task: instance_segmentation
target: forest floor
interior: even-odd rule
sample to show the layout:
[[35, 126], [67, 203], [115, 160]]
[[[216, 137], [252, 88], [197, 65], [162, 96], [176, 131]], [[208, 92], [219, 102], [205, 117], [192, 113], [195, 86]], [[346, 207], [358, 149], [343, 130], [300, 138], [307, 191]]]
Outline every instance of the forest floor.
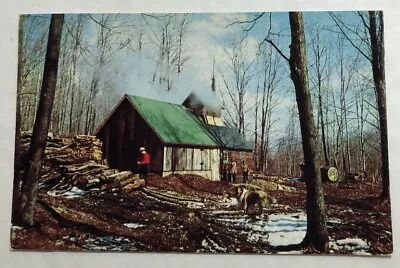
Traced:
[[[36, 210], [36, 226], [28, 228], [16, 226], [11, 226], [11, 248], [16, 249], [86, 251], [204, 252], [233, 253], [267, 253], [296, 254], [319, 253], [310, 248], [292, 251], [279, 251], [277, 247], [301, 242], [305, 235], [307, 223], [305, 209], [306, 192], [304, 183], [282, 178], [266, 177], [264, 181], [273, 182], [279, 187], [267, 191], [277, 202], [264, 208], [262, 215], [257, 215], [255, 210], [249, 215], [244, 214], [234, 197], [234, 186], [226, 182], [213, 182], [194, 175], [173, 175], [163, 178], [155, 175], [151, 175], [146, 186], [130, 193], [116, 192], [104, 192], [97, 190], [82, 191], [76, 188], [55, 196], [46, 187], [41, 187]], [[380, 255], [389, 255], [393, 251], [391, 221], [390, 202], [381, 203], [378, 197], [380, 192], [379, 187], [362, 182], [348, 185], [324, 184], [328, 231], [330, 240], [330, 254]], [[260, 179], [251, 183], [259, 185]]]

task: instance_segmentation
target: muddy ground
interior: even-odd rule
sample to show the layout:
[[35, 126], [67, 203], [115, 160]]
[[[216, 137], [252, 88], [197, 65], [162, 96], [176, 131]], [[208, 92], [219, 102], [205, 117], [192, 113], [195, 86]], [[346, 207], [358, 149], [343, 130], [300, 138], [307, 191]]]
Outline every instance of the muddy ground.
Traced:
[[[76, 251], [121, 251], [176, 252], [261, 253], [319, 253], [309, 248], [296, 251], [282, 252], [275, 247], [300, 242], [306, 231], [305, 202], [305, 187], [303, 183], [280, 178], [266, 178], [267, 181], [273, 181], [280, 187], [268, 190], [268, 194], [276, 199], [276, 204], [271, 204], [265, 208], [262, 215], [258, 215], [256, 210], [251, 211], [250, 215], [245, 215], [234, 197], [234, 187], [228, 182], [213, 182], [194, 175], [178, 176], [174, 175], [164, 178], [151, 174], [146, 187], [130, 193], [112, 192], [102, 192], [98, 190], [70, 192], [52, 196], [46, 187], [41, 187], [36, 212], [36, 226], [29, 228], [13, 226], [11, 230], [11, 245], [13, 249], [63, 250]], [[325, 184], [327, 222], [330, 239], [330, 253], [338, 254], [386, 255], [392, 253], [392, 239], [390, 202], [381, 203], [379, 199], [380, 188], [369, 183], [340, 184]]]

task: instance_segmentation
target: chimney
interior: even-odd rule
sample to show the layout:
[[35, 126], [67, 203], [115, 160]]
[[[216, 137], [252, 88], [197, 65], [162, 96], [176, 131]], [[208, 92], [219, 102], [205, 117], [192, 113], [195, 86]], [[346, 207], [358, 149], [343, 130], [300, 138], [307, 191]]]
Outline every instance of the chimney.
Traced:
[[188, 109], [192, 110], [195, 114], [202, 115], [208, 115], [218, 117], [222, 116], [221, 115], [222, 109], [221, 105], [216, 103], [216, 101], [211, 99], [216, 97], [215, 96], [208, 96], [210, 95], [214, 95], [209, 93], [204, 93], [200, 95], [194, 92], [191, 92], [189, 96], [185, 99], [182, 105]]
[[216, 92], [215, 83], [215, 53], [213, 59], [212, 75], [211, 89], [214, 94]]

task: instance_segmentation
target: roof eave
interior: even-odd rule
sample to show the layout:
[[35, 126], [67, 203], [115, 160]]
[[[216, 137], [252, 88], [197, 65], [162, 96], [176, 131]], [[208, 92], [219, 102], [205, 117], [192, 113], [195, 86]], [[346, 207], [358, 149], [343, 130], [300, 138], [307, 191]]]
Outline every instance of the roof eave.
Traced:
[[124, 94], [124, 95], [121, 99], [114, 107], [111, 111], [99, 126], [98, 126], [93, 135], [96, 136], [97, 136], [98, 132], [100, 132], [100, 131], [107, 122], [112, 115], [113, 115], [116, 110], [121, 104], [124, 100], [130, 98], [127, 98], [127, 94]]
[[187, 147], [200, 148], [207, 148], [218, 149], [222, 147], [218, 145], [209, 145], [199, 144], [183, 143], [179, 143], [167, 142], [163, 144], [166, 146], [182, 146]]

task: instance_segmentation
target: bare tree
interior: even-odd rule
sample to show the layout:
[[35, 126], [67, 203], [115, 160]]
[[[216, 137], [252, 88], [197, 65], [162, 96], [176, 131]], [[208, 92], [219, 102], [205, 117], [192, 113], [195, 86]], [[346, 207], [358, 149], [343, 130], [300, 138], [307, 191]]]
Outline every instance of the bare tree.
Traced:
[[[259, 164], [258, 169], [266, 172], [268, 165], [268, 154], [270, 143], [270, 138], [271, 130], [274, 120], [272, 119], [273, 111], [277, 104], [275, 97], [278, 85], [282, 80], [280, 67], [281, 67], [279, 54], [273, 52], [273, 47], [267, 43], [266, 46], [260, 46], [260, 48], [264, 48], [259, 55], [261, 67], [260, 66], [261, 78], [261, 89], [260, 112], [261, 119], [260, 122], [260, 128], [261, 132], [259, 136], [260, 140], [258, 155], [258, 162]], [[258, 125], [257, 121], [256, 125]]]
[[41, 94], [38, 110], [36, 116], [29, 152], [29, 160], [23, 178], [21, 193], [20, 203], [17, 210], [17, 218], [13, 219], [20, 224], [30, 226], [34, 225], [34, 211], [36, 204], [38, 184], [41, 173], [42, 163], [50, 121], [55, 92], [57, 77], [60, 47], [64, 18], [64, 14], [53, 14], [51, 18], [44, 70]]
[[312, 54], [313, 52], [313, 57], [314, 61], [310, 68], [312, 73], [310, 80], [313, 84], [313, 87], [317, 89], [318, 107], [318, 114], [319, 122], [321, 129], [321, 133], [323, 153], [325, 164], [325, 166], [330, 166], [328, 145], [324, 115], [324, 105], [323, 100], [324, 92], [326, 88], [325, 84], [330, 74], [328, 69], [329, 67], [328, 61], [329, 61], [328, 43], [322, 39], [318, 25], [313, 35], [310, 44]]
[[20, 178], [21, 160], [21, 138], [20, 140], [21, 132], [21, 100], [22, 78], [22, 69], [23, 47], [22, 45], [23, 41], [23, 28], [25, 15], [21, 15], [19, 20], [18, 49], [18, 74], [17, 89], [16, 112], [16, 116], [15, 139], [15, 145], [14, 168], [13, 193], [12, 220], [17, 216], [17, 209], [20, 198], [21, 176]]
[[[316, 162], [317, 158], [317, 146], [316, 141], [317, 135], [314, 120], [309, 89], [306, 50], [306, 45], [303, 22], [303, 17], [301, 12], [289, 12], [289, 18], [291, 33], [290, 58], [286, 57], [271, 38], [271, 26], [264, 41], [270, 43], [282, 57], [289, 62], [292, 80], [295, 88], [297, 105], [298, 107], [305, 165], [304, 172], [304, 176], [306, 180], [307, 192], [307, 230], [306, 235], [301, 245], [311, 244], [318, 250], [322, 252], [327, 253], [329, 249], [329, 242], [326, 223], [325, 204], [322, 183], [319, 168]], [[250, 31], [258, 21], [265, 13], [261, 13], [250, 21], [245, 21], [233, 22], [237, 24], [251, 24], [245, 31]]]
[[372, 58], [371, 62], [374, 80], [379, 114], [381, 149], [381, 157], [382, 165], [381, 169], [382, 177], [382, 190], [381, 199], [387, 199], [390, 195], [389, 169], [388, 148], [387, 112], [386, 107], [385, 71], [384, 36], [384, 27], [383, 12], [369, 11], [369, 31], [370, 37]]
[[245, 115], [246, 111], [245, 109], [246, 101], [245, 96], [249, 86], [252, 76], [253, 78], [252, 68], [254, 61], [249, 56], [246, 51], [248, 45], [245, 36], [238, 39], [236, 37], [229, 45], [229, 46], [225, 51], [228, 61], [228, 70], [224, 72], [220, 69], [223, 81], [226, 91], [233, 106], [234, 114], [230, 117], [235, 119], [235, 123], [240, 133], [244, 135], [245, 127]]
[[378, 107], [380, 135], [381, 165], [382, 189], [381, 196], [382, 200], [389, 198], [390, 193], [389, 189], [390, 185], [389, 180], [388, 140], [387, 129], [386, 95], [385, 82], [384, 38], [384, 28], [383, 11], [369, 11], [368, 15], [364, 12], [358, 12], [357, 14], [360, 18], [362, 27], [352, 27], [344, 23], [342, 19], [334, 13], [329, 13], [342, 34], [353, 47], [370, 62], [374, 80], [376, 96], [376, 102]]
[[41, 17], [33, 15], [26, 15], [22, 23], [23, 31], [21, 38], [22, 51], [20, 63], [21, 81], [20, 103], [21, 109], [21, 130], [31, 130], [33, 126], [35, 113], [37, 108], [40, 90], [40, 86], [43, 69], [43, 64], [46, 46], [46, 40], [48, 32], [48, 24], [47, 17]]
[[156, 58], [155, 57], [156, 65], [151, 79], [154, 84], [157, 80], [159, 85], [169, 91], [173, 88], [175, 73], [179, 79], [179, 77], [189, 59], [186, 42], [190, 27], [190, 16], [186, 13], [181, 14], [176, 14], [156, 15], [142, 14], [150, 33], [149, 36], [151, 42], [154, 46]]
[[98, 112], [96, 108], [97, 98], [103, 92], [101, 92], [104, 88], [106, 81], [105, 75], [110, 63], [115, 55], [130, 44], [133, 39], [133, 33], [123, 33], [117, 30], [126, 27], [126, 22], [122, 19], [120, 14], [101, 14], [99, 18], [96, 18], [89, 14], [88, 17], [97, 24], [97, 31], [96, 46], [93, 52], [91, 52], [92, 56], [93, 66], [90, 82], [88, 84], [88, 92], [85, 98], [86, 101], [85, 106], [86, 107], [85, 116], [84, 133], [86, 134], [94, 132], [95, 125], [98, 120]]
[[291, 37], [290, 56], [289, 61], [291, 73], [291, 78], [294, 84], [299, 114], [302, 138], [304, 159], [305, 163], [304, 176], [306, 180], [307, 194], [307, 232], [302, 244], [311, 244], [318, 250], [322, 252], [327, 253], [329, 249], [329, 242], [326, 223], [325, 204], [321, 176], [316, 160], [316, 132], [312, 110], [308, 81], [307, 68], [306, 45], [303, 24], [302, 12], [290, 12], [289, 17], [291, 29]]

